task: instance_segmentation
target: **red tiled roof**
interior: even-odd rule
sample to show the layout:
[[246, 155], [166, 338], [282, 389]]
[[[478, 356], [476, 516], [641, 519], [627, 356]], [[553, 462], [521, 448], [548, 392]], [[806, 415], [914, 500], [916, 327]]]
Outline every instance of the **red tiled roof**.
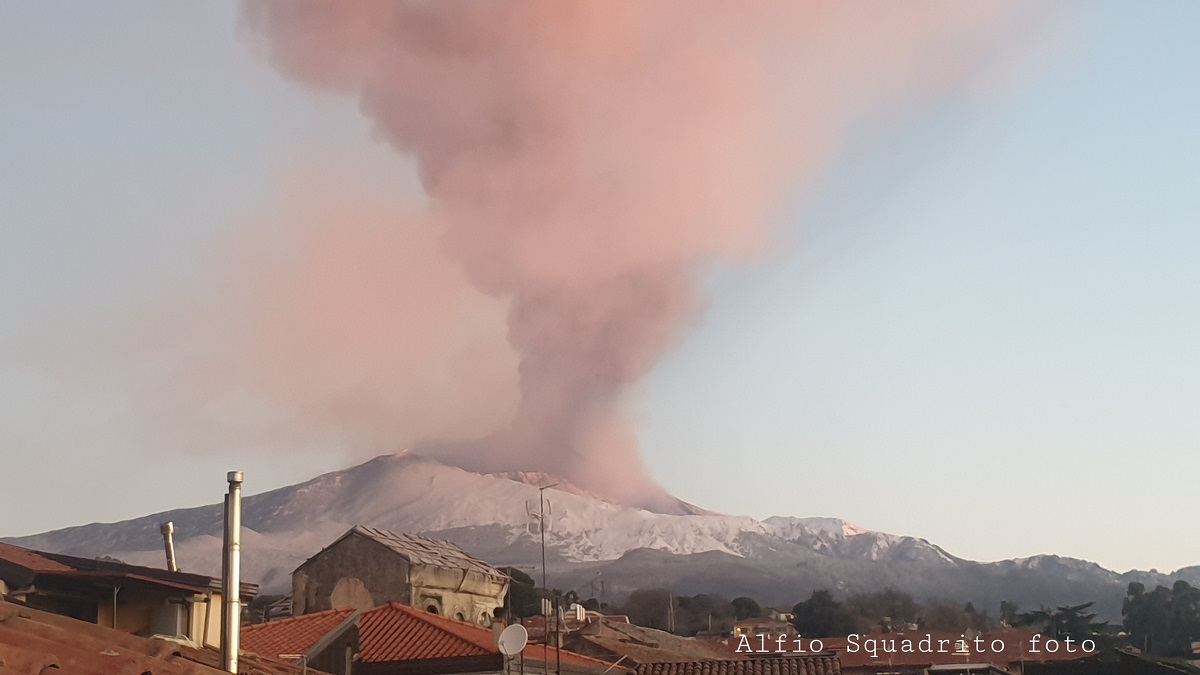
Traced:
[[[488, 628], [446, 618], [397, 603], [393, 602], [362, 613], [359, 630], [361, 662], [372, 663], [456, 658], [500, 656], [492, 631]], [[523, 653], [525, 659], [553, 661], [560, 658], [564, 664], [568, 664], [606, 669], [609, 663], [564, 650], [558, 652], [543, 645], [529, 644]]]
[[811, 655], [809, 656], [789, 656], [774, 658], [735, 660], [716, 660], [683, 662], [638, 664], [634, 669], [635, 675], [840, 675], [841, 671], [838, 657], [831, 655]]
[[71, 572], [75, 569], [44, 556], [39, 552], [5, 543], [0, 543], [0, 561], [11, 563], [37, 573]]
[[[0, 675], [39, 675], [44, 672], [62, 672], [74, 675], [112, 675], [116, 673], [153, 673], [157, 675], [221, 675], [219, 653], [210, 649], [200, 650], [168, 641], [144, 638], [105, 627], [37, 610], [0, 600]], [[300, 675], [301, 668], [274, 660], [242, 654], [239, 663], [241, 675]]]
[[243, 650], [257, 654], [273, 657], [286, 654], [305, 654], [323, 637], [345, 622], [356, 611], [351, 608], [330, 610], [258, 624], [243, 627], [241, 635], [241, 646]]
[[366, 662], [386, 662], [488, 655], [498, 653], [490, 630], [421, 611], [395, 602], [366, 611], [360, 618], [361, 661]]

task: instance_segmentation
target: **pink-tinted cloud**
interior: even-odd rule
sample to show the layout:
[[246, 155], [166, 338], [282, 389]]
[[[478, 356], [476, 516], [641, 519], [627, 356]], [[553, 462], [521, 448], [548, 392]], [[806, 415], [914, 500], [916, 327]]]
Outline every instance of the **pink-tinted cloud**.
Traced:
[[[861, 116], [900, 115], [955, 89], [1010, 36], [1013, 6], [994, 2], [878, 3], [836, 2], [290, 2], [247, 0], [243, 13], [248, 34], [281, 71], [303, 83], [354, 95], [382, 139], [417, 161], [438, 239], [406, 250], [385, 215], [349, 210], [321, 215], [346, 227], [297, 231], [303, 249], [293, 268], [254, 270], [255, 287], [265, 287], [278, 321], [254, 316], [245, 342], [247, 359], [278, 351], [269, 363], [249, 366], [268, 398], [294, 405], [311, 422], [353, 426], [399, 439], [420, 433], [424, 447], [475, 469], [542, 469], [616, 498], [657, 506], [659, 492], [643, 467], [623, 398], [683, 336], [704, 309], [700, 280], [713, 262], [747, 260], [769, 244], [772, 219], [789, 190], [816, 179], [850, 123]], [[520, 362], [515, 372], [501, 363], [514, 356], [489, 345], [448, 381], [441, 369], [462, 311], [485, 296], [507, 306], [507, 341]], [[464, 408], [447, 414], [462, 395], [471, 402], [472, 435], [419, 420], [464, 418]], [[415, 380], [457, 390], [445, 399], [412, 394], [426, 390], [387, 383]], [[393, 259], [397, 250], [429, 252]]]

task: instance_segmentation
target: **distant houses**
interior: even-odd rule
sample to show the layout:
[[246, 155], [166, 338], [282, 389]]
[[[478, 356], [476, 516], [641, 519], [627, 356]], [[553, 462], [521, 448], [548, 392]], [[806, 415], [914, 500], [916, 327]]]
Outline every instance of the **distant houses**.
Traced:
[[770, 639], [774, 639], [780, 635], [792, 635], [795, 631], [791, 623], [777, 618], [778, 614], [774, 616], [753, 617], [737, 621], [733, 624], [733, 637], [738, 638], [745, 636], [756, 636], [763, 635]]

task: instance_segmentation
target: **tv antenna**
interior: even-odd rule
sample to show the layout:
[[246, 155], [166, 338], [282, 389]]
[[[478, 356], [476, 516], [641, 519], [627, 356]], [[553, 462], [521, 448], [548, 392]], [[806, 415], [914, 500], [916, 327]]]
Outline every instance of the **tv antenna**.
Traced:
[[527, 523], [527, 532], [535, 535], [535, 529], [540, 539], [542, 570], [542, 588], [547, 589], [546, 571], [545, 534], [551, 528], [549, 519], [552, 514], [551, 504], [544, 496], [545, 490], [556, 487], [557, 483], [539, 487], [539, 498], [538, 511], [534, 511], [532, 505], [526, 500], [526, 508], [529, 519]]

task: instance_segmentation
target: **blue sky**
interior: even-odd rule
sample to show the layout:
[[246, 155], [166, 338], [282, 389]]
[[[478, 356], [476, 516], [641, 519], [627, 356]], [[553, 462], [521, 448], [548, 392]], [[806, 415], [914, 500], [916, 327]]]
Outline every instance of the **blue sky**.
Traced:
[[[1090, 559], [1110, 567], [1171, 569], [1199, 562], [1185, 528], [1200, 502], [1191, 486], [1200, 464], [1200, 128], [1200, 46], [1193, 40], [1200, 4], [1075, 4], [1064, 23], [1061, 47], [1043, 49], [1001, 93], [952, 98], [901, 128], [875, 129], [869, 121], [843, 146], [818, 189], [796, 196], [776, 250], [756, 265], [716, 271], [709, 282], [713, 300], [701, 326], [641, 385], [637, 415], [646, 458], [658, 479], [681, 498], [735, 514], [839, 515], [866, 527], [928, 538], [960, 556], [986, 560], [1051, 552]], [[411, 181], [411, 167], [377, 143], [352, 101], [300, 89], [279, 76], [238, 39], [236, 5], [115, 3], [85, 16], [73, 6], [27, 2], [0, 7], [0, 381], [0, 446], [5, 487], [0, 494], [0, 534], [11, 535], [216, 501], [227, 468], [243, 468], [255, 490], [284, 485], [349, 463], [345, 453], [313, 454], [283, 462], [278, 455], [239, 456], [232, 450], [198, 456], [138, 445], [129, 407], [136, 404], [119, 380], [65, 380], [28, 357], [22, 341], [32, 328], [79, 326], [202, 281], [207, 252], [248, 218], [277, 208], [279, 169], [293, 160], [333, 152], [400, 181]]]

